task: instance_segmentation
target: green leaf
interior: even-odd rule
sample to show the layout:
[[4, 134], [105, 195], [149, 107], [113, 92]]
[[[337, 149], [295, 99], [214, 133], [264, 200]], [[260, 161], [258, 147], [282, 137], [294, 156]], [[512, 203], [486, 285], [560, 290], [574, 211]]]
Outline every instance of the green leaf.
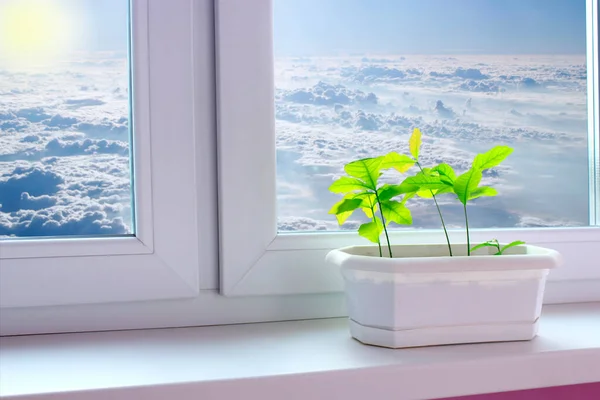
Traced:
[[346, 211], [348, 212], [339, 213], [335, 215], [337, 221], [340, 226], [344, 224], [347, 219], [352, 215], [353, 211]]
[[373, 219], [373, 212], [377, 212], [378, 208], [376, 197], [375, 193], [365, 193], [357, 194], [357, 197], [362, 199], [361, 209], [369, 219]]
[[440, 189], [438, 189], [435, 193], [436, 196], [442, 194], [450, 193], [454, 193], [454, 190], [453, 186], [447, 186], [447, 187]]
[[497, 166], [513, 152], [513, 148], [506, 146], [497, 146], [482, 154], [478, 154], [475, 158], [473, 162], [472, 169], [484, 170]]
[[418, 196], [424, 198], [431, 198], [440, 191], [446, 192], [448, 191], [452, 191], [452, 185], [442, 181], [439, 175], [431, 169], [424, 167], [423, 171], [405, 179], [402, 184], [407, 186], [407, 188], [412, 186]]
[[359, 190], [364, 191], [369, 188], [364, 182], [358, 179], [345, 176], [342, 176], [336, 180], [330, 185], [329, 190], [334, 193], [345, 193]]
[[512, 247], [519, 246], [519, 245], [523, 245], [526, 243], [523, 241], [514, 241], [504, 246], [500, 249], [499, 254], [503, 254], [504, 251]]
[[363, 181], [365, 186], [369, 189], [376, 190], [377, 186], [377, 182], [380, 175], [381, 165], [384, 159], [384, 155], [376, 158], [368, 158], [355, 161], [345, 165], [344, 169], [348, 175]]
[[428, 199], [433, 198], [435, 194], [435, 190], [434, 190], [424, 189], [426, 190], [421, 190], [416, 193], [416, 195], [422, 198]]
[[441, 181], [439, 176], [432, 175], [428, 175], [423, 173], [419, 173], [415, 175], [407, 178], [403, 182], [403, 184], [408, 185], [412, 185], [417, 187], [421, 190], [435, 190], [444, 188], [449, 185]]
[[493, 239], [495, 240], [492, 240], [482, 243], [471, 248], [471, 252], [472, 252], [481, 248], [486, 247], [493, 247], [497, 249], [499, 249], [499, 245], [497, 240]]
[[390, 152], [385, 156], [383, 161], [381, 165], [381, 169], [388, 169], [392, 168], [396, 169], [399, 173], [404, 173], [410, 169], [415, 164], [415, 160], [411, 159], [408, 155], [399, 154], [396, 152]]
[[471, 194], [478, 186], [482, 178], [482, 174], [481, 170], [472, 168], [466, 172], [458, 176], [454, 184], [454, 191], [458, 197], [460, 202], [465, 205], [469, 199]]
[[354, 195], [354, 198], [358, 198], [362, 200], [362, 204], [361, 207], [366, 207], [377, 206], [376, 201], [376, 194], [372, 192], [363, 192]]
[[329, 211], [329, 214], [333, 214], [335, 215], [339, 225], [341, 225], [350, 217], [354, 210], [360, 207], [362, 203], [362, 199], [354, 198], [344, 198], [333, 206]]
[[410, 152], [414, 158], [414, 159], [418, 161], [419, 157], [419, 153], [422, 142], [422, 137], [421, 132], [419, 128], [414, 128], [413, 132], [409, 140], [409, 148]]
[[379, 200], [383, 202], [388, 200], [399, 195], [414, 192], [417, 188], [413, 185], [405, 184], [403, 183], [399, 185], [395, 185], [385, 184], [378, 189]]
[[491, 187], [483, 186], [477, 188], [471, 192], [469, 196], [469, 200], [471, 200], [479, 197], [486, 196], [492, 197], [497, 195], [498, 194], [497, 190]]
[[452, 167], [446, 163], [442, 163], [432, 169], [432, 172], [437, 172], [439, 175], [441, 180], [452, 185], [454, 181], [456, 178], [456, 174]]
[[401, 202], [392, 200], [388, 200], [390, 201], [381, 202], [381, 209], [384, 217], [387, 223], [392, 222], [402, 225], [412, 225], [412, 216], [410, 210]]
[[373, 218], [373, 214], [372, 209], [376, 212], [378, 209], [375, 193], [371, 192], [365, 192], [360, 193], [356, 194], [351, 194], [352, 198], [359, 199], [361, 200], [360, 208], [370, 220]]
[[405, 205], [408, 200], [412, 198], [416, 195], [416, 192], [412, 192], [404, 195], [401, 201], [401, 203]]
[[419, 190], [419, 186], [406, 182], [406, 178], [404, 181], [400, 183], [400, 185], [405, 193], [414, 193], [418, 191]]
[[375, 221], [374, 221], [360, 225], [358, 232], [360, 236], [361, 236], [375, 243], [379, 243], [380, 236], [383, 231], [383, 224], [379, 218], [375, 217]]
[[349, 211], [355, 210], [361, 206], [363, 202], [363, 200], [359, 198], [345, 198], [338, 202], [332, 207], [329, 212], [331, 214], [337, 214]]

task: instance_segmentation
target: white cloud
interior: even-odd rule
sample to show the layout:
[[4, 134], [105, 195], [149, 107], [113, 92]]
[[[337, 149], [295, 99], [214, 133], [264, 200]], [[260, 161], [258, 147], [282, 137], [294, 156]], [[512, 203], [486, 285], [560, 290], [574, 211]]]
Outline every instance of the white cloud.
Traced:
[[77, 118], [70, 117], [66, 116], [63, 116], [59, 114], [56, 114], [49, 119], [50, 120], [44, 121], [45, 125], [52, 127], [61, 128], [69, 128], [76, 124], [78, 122]]
[[462, 68], [460, 67], [455, 70], [453, 75], [460, 78], [474, 80], [478, 80], [487, 79], [490, 77], [489, 76], [482, 73], [479, 69], [475, 68]]
[[123, 156], [127, 156], [129, 152], [129, 147], [128, 143], [117, 141], [91, 139], [87, 139], [78, 141], [62, 141], [56, 138], [54, 138], [47, 143], [43, 152], [43, 156], [70, 156], [88, 154], [117, 154]]
[[373, 105], [377, 104], [377, 96], [373, 93], [365, 93], [360, 90], [355, 90], [349, 89], [342, 84], [333, 85], [323, 82], [319, 82], [310, 88], [291, 90], [282, 90], [279, 97], [284, 101], [303, 104], [328, 105], [343, 104], [341, 105], [354, 104], [369, 104]]
[[[294, 231], [317, 231], [336, 230], [340, 229], [333, 215], [331, 220], [318, 220], [306, 217], [286, 217], [278, 218], [277, 225], [279, 231], [287, 232]], [[344, 225], [343, 229], [350, 229], [355, 227], [349, 222]]]
[[[377, 96], [377, 104], [368, 106], [349, 102], [330, 102], [326, 107], [305, 99], [302, 104], [278, 96], [276, 102], [277, 148], [295, 154], [294, 163], [280, 163], [277, 179], [285, 184], [302, 184], [313, 196], [292, 201], [289, 196], [279, 204], [279, 214], [289, 229], [320, 229], [331, 226], [321, 221], [336, 221], [326, 213], [335, 200], [326, 190], [332, 179], [342, 174], [342, 164], [358, 158], [374, 156], [391, 151], [407, 152], [406, 142], [413, 127], [420, 127], [425, 134], [422, 159], [424, 166], [447, 161], [460, 173], [467, 169], [473, 156], [497, 144], [507, 144], [515, 147], [515, 152], [502, 167], [486, 172], [483, 184], [494, 184], [502, 194], [497, 198], [476, 200], [472, 208], [472, 225], [478, 227], [515, 227], [538, 220], [550, 225], [587, 224], [579, 215], [557, 205], [552, 216], [530, 205], [534, 202], [541, 202], [551, 208], [550, 199], [557, 200], [561, 195], [544, 196], [543, 190], [530, 193], [527, 172], [535, 170], [530, 163], [547, 163], [547, 168], [553, 168], [553, 159], [560, 154], [580, 154], [583, 161], [586, 157], [587, 121], [585, 101], [585, 69], [581, 59], [565, 56], [540, 57], [530, 56], [507, 57], [503, 56], [406, 57], [402, 60], [393, 55], [378, 57], [313, 58], [301, 64], [290, 64], [283, 60], [276, 61], [277, 86], [281, 91], [312, 92], [312, 85], [325, 83], [331, 86], [342, 85], [348, 90], [371, 91]], [[411, 202], [416, 226], [438, 229], [439, 221], [430, 200], [418, 199]], [[450, 226], [464, 226], [462, 210], [444, 197], [442, 203]], [[387, 182], [401, 179], [387, 174], [382, 179]], [[309, 218], [294, 224], [285, 218]], [[559, 181], [562, 173], [554, 168], [553, 173]], [[583, 192], [588, 189], [582, 186], [569, 190]]]
[[[568, 160], [586, 160], [586, 61], [568, 56], [460, 56], [454, 57], [380, 55], [373, 56], [276, 59], [276, 121], [278, 157], [278, 188], [279, 230], [337, 230], [337, 221], [327, 212], [337, 197], [326, 190], [334, 178], [343, 174], [342, 165], [357, 158], [376, 156], [392, 151], [407, 152], [407, 138], [414, 127], [420, 127], [425, 135], [421, 159], [424, 166], [448, 161], [459, 173], [466, 170], [473, 155], [501, 142], [517, 148], [504, 167], [487, 172], [483, 183], [496, 185], [502, 193], [499, 198], [477, 200], [469, 213], [474, 227], [493, 227], [582, 225], [588, 222], [570, 210], [578, 207], [552, 207], [551, 201], [560, 204], [562, 193], [546, 195], [543, 189], [531, 193], [527, 172], [548, 169], [556, 182], [572, 182], [567, 161], [557, 170], [555, 160], [567, 155], [582, 155]], [[17, 73], [0, 71], [8, 84], [0, 89], [0, 235], [120, 234], [133, 232], [129, 164], [128, 86], [125, 57], [98, 55], [67, 64], [62, 71], [38, 71]], [[415, 199], [410, 202], [416, 227], [439, 228], [439, 220], [429, 199]], [[462, 210], [447, 197], [440, 199], [449, 226], [462, 227]], [[381, 179], [385, 182], [398, 182], [401, 177], [387, 172]], [[363, 221], [357, 216], [343, 228], [354, 229]], [[543, 212], [530, 206], [533, 201], [547, 206]], [[573, 186], [568, 188], [574, 194], [587, 188]]]
[[500, 88], [496, 83], [483, 81], [468, 80], [462, 83], [457, 87], [461, 90], [489, 93], [496, 93], [505, 90]]
[[129, 111], [127, 61], [125, 57], [106, 59], [106, 54], [65, 65], [62, 70], [36, 71], [3, 72], [10, 84], [0, 90], [0, 236], [94, 235], [132, 233], [131, 185], [129, 173], [128, 115]]
[[124, 221], [130, 218], [131, 213], [129, 180], [126, 162], [123, 158], [106, 155], [100, 155], [89, 161], [89, 156], [71, 157], [59, 157], [43, 160], [48, 162], [29, 167], [17, 167], [16, 171], [3, 171], [0, 183], [0, 192], [5, 194], [0, 200], [1, 205], [0, 212], [0, 235], [33, 236], [39, 235], [106, 234], [129, 233], [131, 230]]
[[[25, 201], [29, 200], [30, 195], [36, 196], [56, 193], [58, 190], [58, 185], [64, 181], [59, 175], [47, 168], [41, 168], [36, 166], [28, 168], [18, 167], [11, 171], [0, 175], [0, 204], [2, 205], [0, 209], [3, 212], [11, 212], [19, 210], [21, 201]], [[28, 193], [24, 197], [23, 193]]]
[[102, 105], [106, 103], [103, 100], [91, 98], [85, 98], [81, 99], [69, 99], [65, 100], [65, 104], [69, 105], [71, 108], [75, 108], [88, 107]]
[[542, 218], [534, 216], [521, 216], [519, 221], [516, 225], [517, 227], [528, 228], [541, 228], [564, 227], [574, 227], [581, 226], [581, 222], [577, 221], [562, 219]]
[[31, 108], [25, 108], [17, 110], [14, 114], [15, 114], [17, 118], [22, 118], [27, 120], [30, 122], [38, 122], [42, 121], [51, 117], [51, 115], [47, 114], [43, 107], [33, 107]]
[[437, 100], [434, 109], [437, 114], [440, 118], [451, 119], [455, 117], [455, 113], [452, 109], [445, 106], [442, 100]]
[[56, 204], [56, 200], [55, 198], [45, 194], [40, 196], [32, 196], [26, 192], [22, 192], [19, 207], [20, 205], [20, 209], [26, 209], [37, 210], [41, 209], [48, 208]]

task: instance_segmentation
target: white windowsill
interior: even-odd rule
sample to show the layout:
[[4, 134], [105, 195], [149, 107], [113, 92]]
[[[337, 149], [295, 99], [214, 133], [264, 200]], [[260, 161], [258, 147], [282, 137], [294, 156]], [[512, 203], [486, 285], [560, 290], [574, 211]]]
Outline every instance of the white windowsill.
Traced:
[[5, 337], [0, 340], [0, 394], [1, 398], [78, 400], [115, 399], [173, 400], [186, 399], [322, 399], [433, 398], [574, 384], [600, 381], [600, 303], [545, 306], [539, 336], [531, 342], [499, 343], [392, 350], [362, 345], [349, 337], [346, 319], [333, 319], [208, 327], [15, 337]]

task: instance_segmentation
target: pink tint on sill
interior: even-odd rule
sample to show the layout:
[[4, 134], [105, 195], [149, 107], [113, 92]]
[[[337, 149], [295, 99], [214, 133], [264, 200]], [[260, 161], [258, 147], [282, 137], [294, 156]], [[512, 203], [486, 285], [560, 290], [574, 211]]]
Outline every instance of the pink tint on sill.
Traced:
[[600, 382], [593, 383], [567, 386], [552, 387], [537, 389], [477, 395], [462, 397], [456, 397], [444, 399], [445, 400], [600, 400]]

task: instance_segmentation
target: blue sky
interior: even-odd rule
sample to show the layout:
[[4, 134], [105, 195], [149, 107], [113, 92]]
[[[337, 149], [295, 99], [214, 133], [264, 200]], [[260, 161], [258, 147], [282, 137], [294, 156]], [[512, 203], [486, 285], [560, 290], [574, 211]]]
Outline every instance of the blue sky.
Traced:
[[127, 29], [129, 0], [74, 0], [80, 3], [83, 11], [83, 17], [89, 24], [89, 32], [93, 32], [90, 36], [90, 43], [94, 50], [108, 50], [127, 51]]
[[128, 14], [129, 0], [43, 0], [55, 6], [59, 12], [66, 15], [68, 21], [74, 22], [72, 28], [78, 39], [75, 50], [88, 51], [111, 51], [126, 52], [128, 41]]
[[117, 51], [127, 52], [127, 29], [129, 0], [62, 0], [65, 6], [64, 9], [69, 10], [77, 17], [81, 18], [84, 23], [85, 31], [81, 33], [87, 37], [84, 45], [86, 50]]
[[339, 53], [463, 54], [536, 54], [569, 53], [585, 54], [585, 0], [274, 0], [274, 37], [275, 52], [277, 56], [300, 55], [333, 55]]

